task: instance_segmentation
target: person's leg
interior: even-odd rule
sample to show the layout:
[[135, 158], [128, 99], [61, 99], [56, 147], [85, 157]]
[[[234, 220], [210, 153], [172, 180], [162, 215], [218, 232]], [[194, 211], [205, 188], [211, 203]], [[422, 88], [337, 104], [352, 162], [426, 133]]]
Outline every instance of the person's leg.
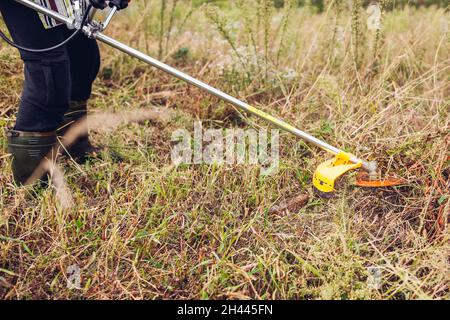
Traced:
[[[25, 78], [21, 100], [14, 130], [8, 133], [9, 149], [13, 156], [13, 170], [15, 181], [19, 184], [24, 184], [35, 168], [43, 159], [56, 141], [55, 131], [59, 126], [69, 105], [70, 85], [70, 61], [65, 47], [46, 53], [38, 53], [20, 52], [24, 65]], [[0, 0], [0, 11], [14, 41], [23, 46], [38, 49], [53, 46], [66, 38], [62, 31], [64, 27], [58, 27], [46, 30], [43, 26], [37, 13], [11, 0]]]
[[[84, 127], [80, 128], [85, 134], [79, 137], [68, 149], [68, 153], [77, 161], [81, 163], [85, 161], [87, 156], [96, 153], [97, 149], [92, 146], [90, 142], [86, 122], [83, 122], [87, 115], [87, 102], [91, 95], [93, 82], [97, 76], [100, 66], [100, 54], [98, 45], [96, 40], [90, 39], [83, 35], [79, 35], [71, 42], [67, 46], [70, 61], [71, 73], [71, 99], [68, 112], [64, 116], [63, 124], [58, 132], [59, 135], [63, 136], [71, 126], [77, 122], [79, 126], [84, 123]], [[70, 36], [70, 30], [65, 30], [66, 36]]]
[[[61, 48], [45, 53], [20, 52], [24, 65], [25, 80], [15, 128], [16, 130], [38, 132], [54, 131], [60, 125], [64, 113], [69, 105], [70, 83], [70, 64], [66, 47]], [[63, 30], [64, 26], [49, 29], [45, 29], [37, 13], [30, 9], [11, 0], [1, 0], [0, 5], [1, 13], [14, 41], [21, 45], [26, 47], [39, 49], [53, 46], [63, 41], [65, 37]]]
[[[83, 34], [80, 34], [72, 41], [67, 44], [67, 49], [70, 61], [71, 89], [70, 97], [72, 101], [85, 101], [90, 98], [92, 90], [92, 85], [98, 74], [100, 66], [100, 51], [96, 40], [90, 39]], [[71, 31], [67, 29], [65, 31], [66, 37], [70, 36]]]

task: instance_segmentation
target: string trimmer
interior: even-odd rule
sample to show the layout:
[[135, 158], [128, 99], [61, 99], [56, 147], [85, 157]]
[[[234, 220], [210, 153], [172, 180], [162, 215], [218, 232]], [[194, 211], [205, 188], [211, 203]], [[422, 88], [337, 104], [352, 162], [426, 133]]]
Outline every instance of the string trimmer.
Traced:
[[[175, 77], [199, 88], [225, 101], [242, 110], [258, 117], [274, 125], [279, 128], [323, 149], [335, 156], [334, 158], [319, 165], [314, 174], [313, 181], [314, 186], [320, 191], [326, 194], [334, 191], [336, 181], [347, 172], [360, 168], [367, 172], [365, 181], [359, 181], [360, 186], [378, 187], [398, 185], [404, 182], [400, 180], [372, 180], [376, 176], [377, 166], [376, 162], [371, 162], [365, 161], [352, 154], [339, 149], [309, 134], [298, 129], [282, 120], [276, 118], [242, 101], [172, 67], [122, 43], [102, 33], [107, 27], [113, 18], [117, 11], [115, 7], [111, 8], [104, 21], [98, 21], [94, 20], [95, 10], [92, 12], [81, 12], [81, 10], [75, 10], [75, 18], [69, 18], [29, 0], [14, 0], [24, 5], [59, 22], [65, 23], [69, 28], [77, 30], [84, 33], [88, 37], [95, 39], [138, 59]], [[7, 41], [11, 44], [14, 45], [11, 41]]]

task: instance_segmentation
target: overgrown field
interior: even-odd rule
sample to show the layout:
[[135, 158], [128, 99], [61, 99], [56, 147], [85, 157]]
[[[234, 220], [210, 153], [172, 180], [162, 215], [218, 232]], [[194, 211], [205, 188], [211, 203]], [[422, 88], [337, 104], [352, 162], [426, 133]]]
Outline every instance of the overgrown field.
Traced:
[[[352, 185], [356, 173], [349, 174], [332, 199], [316, 197], [310, 180], [316, 166], [331, 156], [287, 134], [280, 135], [280, 168], [270, 176], [261, 175], [258, 165], [173, 165], [171, 159], [172, 133], [181, 127], [192, 131], [194, 121], [201, 120], [206, 128], [267, 128], [267, 123], [241, 113], [203, 92], [102, 45], [103, 64], [90, 105], [92, 114], [103, 114], [91, 129], [94, 142], [105, 147], [102, 157], [82, 166], [62, 157], [57, 161], [67, 186], [49, 189], [15, 188], [10, 173], [11, 157], [7, 154], [5, 130], [13, 125], [23, 81], [22, 64], [15, 50], [0, 43], [0, 297], [7, 299], [51, 298], [114, 299], [236, 299], [389, 299], [450, 298], [449, 241], [450, 179], [450, 12], [435, 7], [382, 11], [381, 25], [359, 0], [349, 7], [346, 1], [327, 2], [321, 14], [308, 7], [298, 8], [287, 0], [284, 8], [275, 9], [270, 1], [232, 1], [200, 6], [200, 1], [135, 0], [106, 33], [246, 101], [360, 157], [378, 161], [382, 172], [408, 179], [408, 185], [389, 189], [361, 189]], [[67, 289], [67, 276], [73, 265], [81, 269], [81, 289]], [[308, 197], [308, 201], [283, 212], [271, 208], [296, 196]]]

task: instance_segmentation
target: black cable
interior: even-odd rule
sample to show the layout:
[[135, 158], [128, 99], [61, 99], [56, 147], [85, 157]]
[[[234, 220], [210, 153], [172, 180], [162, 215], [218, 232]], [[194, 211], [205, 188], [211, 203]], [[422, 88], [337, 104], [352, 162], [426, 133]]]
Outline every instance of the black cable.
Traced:
[[19, 45], [15, 43], [11, 40], [0, 30], [0, 37], [7, 43], [13, 47], [26, 52], [37, 53], [42, 53], [51, 51], [59, 48], [65, 45], [74, 39], [82, 30], [89, 16], [90, 10], [92, 9], [92, 5], [89, 5], [86, 10], [83, 17], [80, 28], [78, 29], [70, 36], [65, 40], [59, 44], [52, 47], [41, 49], [33, 49], [24, 47]]

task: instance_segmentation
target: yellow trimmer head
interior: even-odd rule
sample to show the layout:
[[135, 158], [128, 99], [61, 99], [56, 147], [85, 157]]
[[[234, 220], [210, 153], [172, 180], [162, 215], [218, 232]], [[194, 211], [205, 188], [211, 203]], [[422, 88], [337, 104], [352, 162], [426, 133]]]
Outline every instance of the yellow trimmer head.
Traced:
[[339, 178], [346, 173], [351, 170], [357, 169], [362, 167], [362, 161], [355, 163], [351, 162], [352, 155], [348, 153], [342, 151], [337, 154], [335, 158], [327, 161], [319, 165], [314, 174], [313, 180], [313, 184], [316, 189], [321, 192], [326, 193], [330, 193], [335, 191], [335, 184], [338, 178]]
[[355, 163], [355, 155], [341, 151], [336, 155], [334, 159], [325, 162], [319, 165], [314, 174], [313, 181], [313, 185], [317, 190], [325, 195], [330, 194], [335, 191], [336, 181], [343, 175], [351, 170], [362, 168], [367, 171], [359, 174], [355, 185], [359, 187], [371, 188], [390, 187], [406, 184], [405, 179], [393, 178], [388, 178], [380, 179], [376, 173], [376, 163], [370, 162], [364, 162], [358, 159]]

